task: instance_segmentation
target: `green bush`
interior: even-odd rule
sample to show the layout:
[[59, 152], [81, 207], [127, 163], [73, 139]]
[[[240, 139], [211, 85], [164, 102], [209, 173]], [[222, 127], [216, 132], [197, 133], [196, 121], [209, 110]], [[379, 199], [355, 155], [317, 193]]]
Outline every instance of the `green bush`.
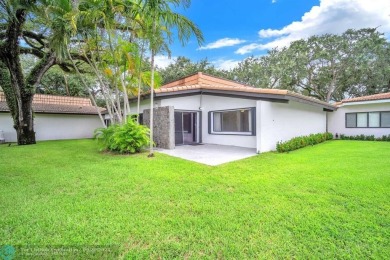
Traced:
[[106, 150], [116, 152], [123, 154], [129, 153], [131, 154], [140, 152], [142, 148], [149, 144], [149, 129], [145, 126], [139, 124], [132, 119], [129, 119], [128, 122], [122, 125], [117, 125], [119, 124], [112, 125], [107, 128], [100, 128], [95, 130], [95, 137], [102, 146], [102, 150]]
[[330, 133], [319, 133], [317, 134], [312, 134], [308, 136], [302, 136], [293, 138], [290, 140], [283, 142], [281, 141], [277, 143], [277, 151], [281, 153], [286, 152], [292, 151], [309, 145], [313, 145], [329, 140], [333, 139], [333, 135]]
[[386, 135], [381, 136], [383, 137], [377, 137], [376, 139], [374, 135], [362, 135], [364, 134], [353, 136], [348, 136], [341, 134], [340, 137], [341, 140], [357, 140], [374, 141], [390, 141], [390, 135], [386, 136]]

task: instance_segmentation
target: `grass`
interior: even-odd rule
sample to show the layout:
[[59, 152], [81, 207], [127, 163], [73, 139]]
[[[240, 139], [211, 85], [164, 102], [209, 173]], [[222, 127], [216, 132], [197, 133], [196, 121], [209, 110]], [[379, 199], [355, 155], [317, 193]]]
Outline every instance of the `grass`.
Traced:
[[[29, 247], [31, 251], [40, 247], [71, 248], [84, 249], [88, 246], [111, 246], [107, 250], [121, 258], [187, 258], [191, 259], [208, 258], [366, 258], [390, 259], [390, 144], [385, 142], [332, 141], [284, 154], [268, 153], [243, 160], [215, 167], [207, 166], [159, 154], [152, 158], [146, 158], [146, 154], [123, 156], [98, 153], [96, 143], [90, 140], [41, 142], [32, 146], [0, 146], [0, 244], [14, 245], [17, 254]], [[91, 256], [91, 251], [77, 251], [83, 259]]]

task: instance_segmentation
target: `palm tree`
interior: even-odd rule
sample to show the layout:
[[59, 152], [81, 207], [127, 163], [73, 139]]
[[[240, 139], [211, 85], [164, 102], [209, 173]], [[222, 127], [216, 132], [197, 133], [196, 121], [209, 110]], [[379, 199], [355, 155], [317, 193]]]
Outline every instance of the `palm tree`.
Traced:
[[149, 157], [154, 157], [153, 148], [153, 126], [154, 120], [153, 116], [154, 100], [154, 90], [155, 56], [159, 51], [166, 50], [169, 54], [169, 50], [167, 44], [172, 42], [172, 29], [177, 29], [178, 38], [184, 46], [193, 34], [200, 45], [203, 41], [203, 35], [197, 26], [187, 18], [171, 10], [171, 6], [176, 7], [182, 6], [187, 8], [190, 4], [190, 0], [141, 0], [143, 9], [141, 13], [148, 15], [142, 17], [146, 20], [149, 45], [151, 56], [151, 77], [150, 100], [150, 146]]
[[[79, 43], [86, 41], [85, 36], [80, 34], [80, 32], [85, 32], [90, 26], [86, 26], [85, 20], [81, 20], [84, 22], [83, 27], [80, 22], [81, 13], [79, 9], [79, 2], [68, 0], [60, 0], [54, 1], [57, 5], [48, 5], [43, 12], [47, 20], [47, 24], [52, 28], [56, 28], [51, 38], [55, 52], [57, 55], [57, 59], [62, 60], [69, 60], [72, 67], [79, 77], [80, 80], [89, 94], [92, 103], [96, 109], [103, 126], [106, 126], [100, 110], [97, 105], [95, 98], [90, 88], [81, 73], [79, 67], [81, 65], [76, 65], [74, 58], [75, 55], [71, 53], [70, 47], [76, 48], [77, 52], [77, 56], [79, 56], [84, 63], [88, 63], [88, 58], [80, 54], [82, 47], [76, 45], [77, 41]], [[82, 35], [81, 39], [76, 38]], [[82, 17], [85, 18], [85, 12]]]
[[[126, 19], [131, 19], [132, 12], [128, 11], [132, 9], [133, 2], [128, 0], [120, 0], [116, 1], [104, 0], [100, 1], [86, 0], [72, 6], [64, 6], [64, 8], [59, 10], [53, 10], [63, 12], [62, 19], [67, 20], [72, 24], [71, 28], [65, 26], [63, 29], [68, 40], [72, 39], [80, 44], [76, 47], [75, 44], [68, 44], [67, 48], [71, 47], [76, 48], [81, 52], [84, 59], [90, 66], [95, 74], [106, 102], [107, 109], [112, 120], [120, 123], [125, 122], [130, 111], [129, 100], [127, 94], [127, 86], [125, 79], [127, 58], [129, 50], [129, 46], [118, 34], [118, 30], [125, 33], [130, 29], [125, 25]], [[81, 81], [84, 82], [79, 70], [72, 60], [72, 65], [79, 76]], [[103, 78], [108, 79], [111, 84], [106, 84]], [[85, 86], [88, 91], [91, 92], [88, 86]], [[90, 95], [93, 102], [94, 96]], [[71, 59], [70, 54], [67, 58]], [[123, 109], [120, 105], [123, 104]]]

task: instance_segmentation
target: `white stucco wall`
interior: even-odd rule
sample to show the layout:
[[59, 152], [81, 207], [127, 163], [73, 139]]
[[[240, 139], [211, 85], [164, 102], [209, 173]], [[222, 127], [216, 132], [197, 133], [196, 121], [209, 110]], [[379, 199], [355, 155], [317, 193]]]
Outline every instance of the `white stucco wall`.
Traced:
[[0, 115], [0, 131], [1, 129], [4, 133], [4, 135], [6, 142], [12, 142], [16, 141], [16, 133], [14, 128], [13, 127], [13, 121], [11, 117], [10, 113], [5, 113], [1, 112]]
[[[49, 140], [72, 139], [92, 138], [94, 130], [97, 128], [102, 127], [102, 123], [97, 115], [85, 115], [51, 114], [35, 114], [34, 124], [37, 140]], [[13, 127], [12, 119], [9, 113], [0, 113], [0, 130], [4, 131], [5, 138], [7, 142], [16, 142], [16, 133]]]
[[192, 96], [180, 97], [161, 100], [161, 106], [174, 106], [175, 110], [185, 110], [200, 111], [201, 107], [202, 117], [202, 143], [228, 145], [252, 148], [256, 148], [256, 136], [232, 135], [208, 134], [208, 112], [218, 110], [236, 109], [240, 108], [255, 107], [257, 103], [253, 100], [244, 99], [204, 95], [196, 95]]
[[256, 101], [252, 100], [236, 98], [232, 98], [215, 96], [208, 96], [204, 95], [202, 100], [203, 114], [202, 122], [203, 130], [203, 142], [207, 143], [238, 146], [252, 148], [256, 148], [256, 136], [236, 135], [230, 135], [208, 134], [208, 111], [223, 110], [234, 109], [256, 107]]
[[[166, 99], [162, 99], [160, 105], [163, 106], [174, 106], [176, 110], [186, 110], [199, 111], [201, 106], [201, 95], [194, 95], [192, 96], [188, 96], [178, 97]], [[205, 104], [204, 100], [205, 96], [203, 94], [202, 99]]]
[[362, 134], [367, 135], [375, 135], [376, 137], [380, 137], [384, 135], [390, 135], [390, 128], [345, 128], [345, 113], [366, 112], [390, 111], [390, 101], [385, 102], [383, 101], [373, 101], [375, 102], [355, 103], [350, 103], [338, 108], [337, 110], [332, 113], [329, 113], [328, 120], [328, 129], [330, 133], [337, 134], [342, 134], [350, 136], [353, 135], [353, 136]]
[[314, 106], [291, 101], [288, 103], [279, 103], [264, 101], [257, 101], [257, 148], [258, 152], [265, 152], [275, 150], [277, 141], [285, 141], [298, 136], [320, 133], [326, 132], [326, 114], [321, 107]]
[[[279, 103], [238, 98], [225, 97], [205, 95], [188, 96], [162, 99], [157, 106], [174, 106], [174, 110], [179, 110], [202, 111], [202, 143], [229, 145], [252, 148], [256, 148], [258, 152], [265, 152], [275, 150], [277, 141], [285, 141], [297, 136], [326, 132], [326, 114], [321, 107], [291, 101], [288, 103]], [[256, 136], [240, 135], [230, 135], [208, 134], [208, 112], [218, 110], [222, 110], [246, 108], [256, 107]], [[143, 101], [148, 104], [148, 101]], [[146, 105], [145, 108], [150, 108]]]
[[[148, 100], [142, 100], [140, 103], [140, 113], [143, 113], [143, 110], [146, 109], [150, 109], [150, 99], [146, 99]], [[132, 114], [136, 114], [138, 109], [137, 104], [137, 100], [133, 100], [135, 101], [130, 102], [130, 113]], [[155, 107], [156, 107], [160, 106], [161, 102], [160, 100], [154, 100]]]

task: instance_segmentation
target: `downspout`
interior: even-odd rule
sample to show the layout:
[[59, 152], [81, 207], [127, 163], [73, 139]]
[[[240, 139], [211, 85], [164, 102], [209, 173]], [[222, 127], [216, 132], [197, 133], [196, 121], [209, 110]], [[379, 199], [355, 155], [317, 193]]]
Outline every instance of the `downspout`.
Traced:
[[199, 133], [198, 138], [198, 142], [201, 143], [204, 141], [202, 139], [203, 135], [203, 122], [202, 122], [204, 114], [203, 116], [203, 91], [201, 91], [200, 94], [200, 102], [199, 107], [200, 113], [199, 111], [200, 117], [198, 119], [198, 123], [199, 125], [197, 126]]
[[262, 145], [261, 138], [262, 133], [261, 129], [262, 113], [261, 105], [262, 101], [258, 100], [256, 100], [256, 115], [255, 126], [254, 126], [256, 129], [256, 150], [257, 154], [260, 154], [262, 152], [261, 145]]
[[326, 111], [326, 133], [328, 133], [328, 113], [330, 113]]
[[202, 104], [203, 91], [201, 91], [200, 94], [200, 99], [199, 110], [202, 110], [203, 109]]

